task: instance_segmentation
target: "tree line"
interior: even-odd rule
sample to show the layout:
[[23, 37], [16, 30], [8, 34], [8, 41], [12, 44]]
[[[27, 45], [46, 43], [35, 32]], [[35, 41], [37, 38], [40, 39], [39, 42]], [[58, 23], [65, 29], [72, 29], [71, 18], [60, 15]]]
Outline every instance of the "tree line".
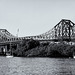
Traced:
[[17, 45], [19, 46], [15, 49], [13, 49], [13, 54], [14, 56], [27, 57], [73, 57], [73, 54], [75, 50], [75, 45], [71, 45], [63, 43], [50, 43], [48, 42], [44, 43], [40, 43], [40, 42], [36, 40], [31, 39], [29, 40], [24, 40], [20, 42], [21, 43]]

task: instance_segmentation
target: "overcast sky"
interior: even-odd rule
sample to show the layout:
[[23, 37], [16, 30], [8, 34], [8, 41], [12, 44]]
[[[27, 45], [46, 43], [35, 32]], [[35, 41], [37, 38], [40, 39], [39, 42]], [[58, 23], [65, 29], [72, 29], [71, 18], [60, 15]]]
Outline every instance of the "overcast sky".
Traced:
[[19, 29], [19, 34], [17, 35], [22, 36], [27, 36], [38, 35], [43, 33], [49, 30], [55, 26], [61, 19], [69, 19], [73, 21], [75, 24], [75, 0], [0, 0], [0, 29], [6, 29], [14, 35], [18, 34], [17, 33], [17, 29]]

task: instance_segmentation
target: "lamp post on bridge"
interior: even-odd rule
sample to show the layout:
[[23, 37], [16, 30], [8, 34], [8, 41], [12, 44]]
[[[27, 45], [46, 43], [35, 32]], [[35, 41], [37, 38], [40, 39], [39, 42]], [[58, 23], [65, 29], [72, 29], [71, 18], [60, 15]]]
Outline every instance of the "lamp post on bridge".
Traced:
[[18, 38], [19, 30], [18, 28], [17, 32], [16, 36], [17, 35]]

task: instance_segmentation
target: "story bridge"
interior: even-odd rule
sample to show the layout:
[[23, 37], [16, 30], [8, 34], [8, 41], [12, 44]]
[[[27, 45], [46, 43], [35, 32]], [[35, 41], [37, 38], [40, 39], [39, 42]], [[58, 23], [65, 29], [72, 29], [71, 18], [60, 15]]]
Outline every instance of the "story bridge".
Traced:
[[53, 42], [60, 41], [70, 41], [68, 42], [73, 41], [74, 43], [75, 39], [75, 25], [71, 20], [63, 19], [59, 22], [59, 23], [55, 25], [52, 29], [42, 34], [34, 36], [18, 37], [17, 37], [8, 32], [6, 29], [0, 29], [0, 44], [1, 48], [0, 48], [1, 50], [3, 48], [4, 50], [4, 48], [7, 49], [7, 45], [11, 43], [12, 45], [13, 43], [16, 44], [23, 40], [24, 39], [31, 39], [43, 41], [55, 41]]

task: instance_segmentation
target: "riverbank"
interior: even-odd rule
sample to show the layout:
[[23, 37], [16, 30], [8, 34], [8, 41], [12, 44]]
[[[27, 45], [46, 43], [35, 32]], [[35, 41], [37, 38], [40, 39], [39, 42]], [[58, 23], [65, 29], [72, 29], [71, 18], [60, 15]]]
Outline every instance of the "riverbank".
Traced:
[[47, 43], [40, 43], [39, 41], [31, 40], [33, 39], [29, 40], [24, 40], [19, 44], [17, 49], [15, 49], [17, 50], [13, 49], [13, 55], [19, 57], [49, 57], [53, 58], [54, 57], [58, 58], [61, 57], [61, 58], [66, 57], [73, 57], [73, 54], [75, 49], [75, 45], [71, 45], [63, 43], [51, 43], [45, 42]]

